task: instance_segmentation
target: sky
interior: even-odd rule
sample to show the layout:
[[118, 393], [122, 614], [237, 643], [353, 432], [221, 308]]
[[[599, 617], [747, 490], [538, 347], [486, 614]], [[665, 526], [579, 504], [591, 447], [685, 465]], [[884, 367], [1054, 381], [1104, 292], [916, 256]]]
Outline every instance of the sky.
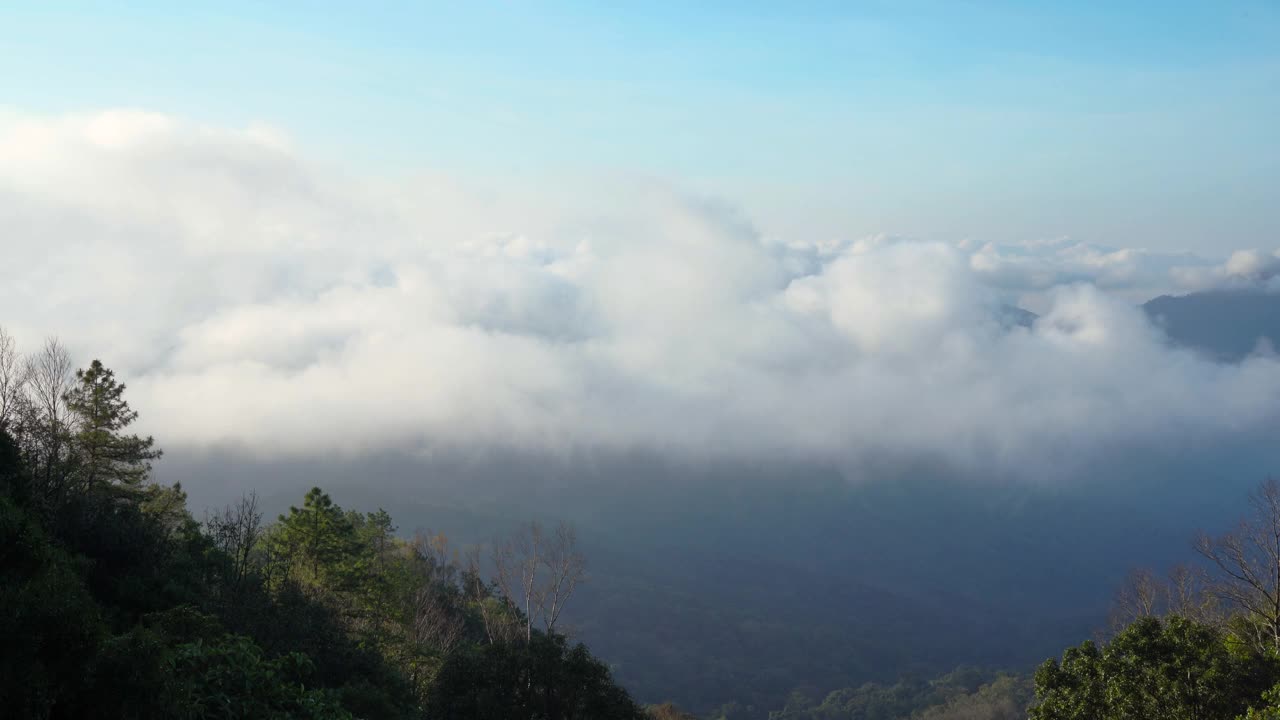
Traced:
[[930, 239], [1017, 242], [1066, 238], [1117, 246], [1222, 254], [1232, 248], [1268, 246], [1280, 231], [1280, 210], [1270, 197], [1280, 184], [1280, 8], [1272, 2], [1052, 3], [977, 2], [671, 3], [360, 2], [256, 3], [233, 0], [219, 3], [93, 2], [8, 3], [0, 12], [0, 104], [12, 111], [52, 114], [119, 108], [158, 111], [221, 127], [276, 127], [313, 156], [351, 170], [388, 176], [436, 173], [503, 190], [555, 187], [574, 193], [616, 175], [656, 179], [742, 205], [765, 233], [791, 240], [885, 233]]
[[[443, 5], [123, 4], [48, 2], [0, 9], [0, 325], [30, 354], [50, 335], [63, 339], [80, 365], [98, 356], [125, 379], [142, 428], [171, 450], [220, 448], [273, 457], [499, 449], [567, 455], [592, 450], [731, 460], [790, 457], [852, 469], [872, 457], [945, 462], [971, 473], [1047, 467], [1063, 479], [1103, 454], [1138, 447], [1180, 450], [1231, 438], [1272, 438], [1280, 415], [1280, 360], [1267, 351], [1230, 365], [1173, 346], [1136, 305], [1156, 295], [1224, 288], [1280, 291], [1280, 142], [1276, 142], [1280, 16], [1275, 4], [1068, 5], [967, 3], [586, 5], [489, 3]], [[1040, 314], [1030, 328], [1008, 322], [1012, 305]]]

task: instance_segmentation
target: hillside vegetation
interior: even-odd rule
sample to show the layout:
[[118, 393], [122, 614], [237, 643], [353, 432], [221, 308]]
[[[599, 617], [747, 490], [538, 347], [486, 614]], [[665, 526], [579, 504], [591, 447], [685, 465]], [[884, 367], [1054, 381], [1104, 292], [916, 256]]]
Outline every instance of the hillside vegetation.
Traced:
[[[697, 717], [669, 703], [641, 708], [615, 680], [609, 667], [562, 633], [561, 614], [585, 572], [573, 527], [528, 524], [484, 547], [457, 548], [443, 534], [402, 535], [388, 511], [348, 511], [317, 487], [273, 521], [265, 521], [255, 494], [198, 520], [189, 512], [182, 486], [154, 482], [150, 469], [163, 455], [153, 439], [129, 432], [137, 417], [113, 372], [98, 361], [75, 371], [64, 349], [53, 341], [32, 357], [21, 357], [0, 333], [0, 605], [7, 609], [0, 617], [0, 706], [10, 718], [394, 718], [574, 720], [645, 718], [684, 720]], [[932, 680], [912, 678], [832, 689], [802, 686], [773, 708], [747, 697], [701, 715], [712, 720], [1210, 720], [1280, 720], [1280, 482], [1267, 480], [1251, 498], [1254, 511], [1233, 533], [1196, 539], [1197, 563], [1177, 567], [1165, 578], [1138, 570], [1117, 596], [1112, 627], [1100, 640], [1088, 640], [1024, 675], [964, 667]]]
[[136, 417], [113, 373], [97, 361], [75, 373], [64, 350], [53, 342], [32, 358], [21, 358], [0, 339], [0, 526], [0, 638], [0, 709], [12, 718], [546, 718], [640, 718], [644, 714], [599, 660], [555, 630], [558, 614], [581, 570], [569, 527], [547, 532], [533, 524], [493, 549], [489, 562], [462, 559], [442, 535], [401, 539], [389, 513], [346, 511], [318, 487], [273, 522], [265, 523], [254, 496], [199, 521], [189, 513], [182, 488], [150, 481], [151, 463], [162, 456], [153, 439], [128, 433]]

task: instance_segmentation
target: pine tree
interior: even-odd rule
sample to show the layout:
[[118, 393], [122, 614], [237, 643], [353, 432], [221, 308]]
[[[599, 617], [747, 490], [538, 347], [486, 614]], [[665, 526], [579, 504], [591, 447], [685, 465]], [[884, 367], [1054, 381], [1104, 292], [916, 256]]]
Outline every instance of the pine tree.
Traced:
[[76, 466], [74, 474], [77, 488], [84, 492], [104, 492], [133, 496], [150, 473], [152, 461], [163, 455], [155, 446], [153, 438], [124, 434], [124, 430], [139, 417], [122, 397], [127, 386], [116, 382], [113, 371], [107, 368], [98, 360], [94, 360], [88, 369], [76, 370], [76, 384], [62, 397], [73, 419], [74, 429], [72, 443]]
[[329, 495], [318, 488], [312, 488], [305, 497], [303, 508], [290, 507], [288, 515], [280, 515], [278, 541], [296, 569], [309, 569], [309, 581], [325, 584], [343, 577], [343, 562], [348, 560], [355, 551], [356, 540], [352, 524], [340, 506], [334, 504]]

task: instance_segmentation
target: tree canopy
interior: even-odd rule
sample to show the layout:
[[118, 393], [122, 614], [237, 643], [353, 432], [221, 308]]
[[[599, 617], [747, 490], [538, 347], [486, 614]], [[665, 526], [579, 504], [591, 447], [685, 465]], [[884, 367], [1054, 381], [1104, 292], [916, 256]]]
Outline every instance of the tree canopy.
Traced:
[[[644, 717], [643, 712], [614, 681], [607, 666], [551, 628], [533, 629], [515, 603], [474, 567], [464, 567], [444, 536], [399, 537], [389, 513], [345, 510], [319, 487], [271, 524], [263, 524], [256, 495], [198, 521], [189, 512], [182, 487], [155, 483], [151, 464], [162, 456], [153, 439], [128, 433], [138, 416], [125, 399], [126, 386], [99, 360], [72, 374], [65, 350], [51, 341], [37, 357], [14, 363], [11, 343], [0, 334], [5, 366], [0, 435], [0, 603], [7, 609], [0, 617], [0, 705], [6, 717], [35, 718], [498, 718], [552, 720]], [[493, 634], [485, 626], [498, 622], [530, 632]]]

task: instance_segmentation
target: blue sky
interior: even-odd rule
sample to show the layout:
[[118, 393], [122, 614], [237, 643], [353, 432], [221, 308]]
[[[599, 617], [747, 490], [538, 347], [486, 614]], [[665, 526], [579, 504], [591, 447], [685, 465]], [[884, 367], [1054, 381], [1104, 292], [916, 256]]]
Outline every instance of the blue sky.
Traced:
[[1211, 252], [1221, 247], [1276, 247], [1280, 231], [1280, 4], [1265, 2], [627, 3], [266, 3], [229, 1], [217, 3], [12, 2], [0, 9], [0, 104], [20, 112], [52, 113], [122, 107], [153, 109], [213, 124], [271, 123], [287, 131], [310, 154], [373, 174], [441, 172], [496, 185], [569, 185], [602, 172], [641, 175], [735, 202], [770, 233], [840, 235], [882, 232], [948, 239], [1014, 241], [1067, 236], [1098, 243]]

